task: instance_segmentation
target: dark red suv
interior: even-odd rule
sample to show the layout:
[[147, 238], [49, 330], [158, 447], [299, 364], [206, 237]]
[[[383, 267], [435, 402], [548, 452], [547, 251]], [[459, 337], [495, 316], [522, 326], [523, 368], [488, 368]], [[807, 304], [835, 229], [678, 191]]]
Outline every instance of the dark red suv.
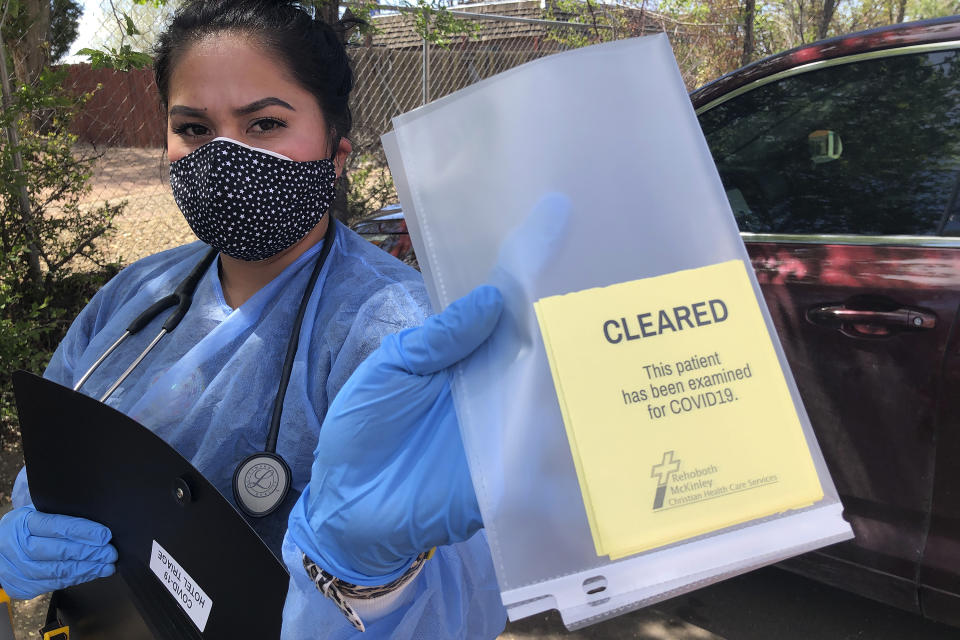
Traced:
[[808, 412], [856, 536], [854, 540], [793, 559], [784, 566], [829, 583], [960, 626], [960, 395], [960, 276], [960, 16], [869, 31], [812, 44], [752, 64], [699, 89], [691, 96]]

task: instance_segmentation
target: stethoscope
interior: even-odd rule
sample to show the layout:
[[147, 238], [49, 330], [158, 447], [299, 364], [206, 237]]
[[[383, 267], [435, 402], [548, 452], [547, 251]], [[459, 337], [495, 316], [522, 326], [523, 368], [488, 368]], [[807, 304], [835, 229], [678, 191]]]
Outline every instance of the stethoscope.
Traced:
[[[233, 478], [233, 491], [237, 505], [247, 514], [253, 517], [265, 517], [278, 508], [288, 494], [291, 483], [291, 472], [285, 460], [276, 453], [285, 394], [290, 379], [299, 340], [304, 315], [317, 280], [334, 241], [336, 222], [330, 219], [324, 238], [324, 244], [318, 257], [303, 295], [288, 343], [280, 380], [272, 411], [270, 425], [264, 450], [246, 457], [236, 468]], [[99, 402], [105, 402], [165, 335], [173, 331], [189, 310], [196, 288], [217, 254], [216, 249], [211, 249], [176, 288], [173, 293], [155, 302], [132, 321], [125, 331], [84, 374], [74, 387], [77, 392], [109, 355], [128, 338], [147, 326], [164, 310], [176, 306], [162, 326], [159, 333], [102, 396]]]

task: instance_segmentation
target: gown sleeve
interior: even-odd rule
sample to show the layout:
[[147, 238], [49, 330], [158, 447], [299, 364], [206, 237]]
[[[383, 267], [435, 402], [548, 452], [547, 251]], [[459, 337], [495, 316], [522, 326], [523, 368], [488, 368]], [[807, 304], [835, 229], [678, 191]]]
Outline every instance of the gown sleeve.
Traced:
[[321, 594], [303, 569], [301, 550], [293, 543], [288, 534], [283, 543], [283, 558], [291, 576], [283, 614], [282, 640], [337, 640], [351, 638], [405, 640], [466, 639], [479, 640], [496, 638], [503, 630], [506, 622], [506, 613], [501, 601], [485, 532], [481, 530], [466, 542], [438, 548], [435, 556], [426, 562], [418, 576], [386, 607], [386, 611], [372, 612], [376, 604], [357, 610], [367, 630], [362, 634], [350, 624], [334, 603]]
[[[478, 639], [496, 638], [504, 629], [506, 613], [501, 600], [485, 532], [481, 530], [467, 541], [439, 548], [432, 558], [426, 562], [414, 580], [397, 592], [373, 600], [349, 601], [365, 624], [366, 632], [357, 631], [335, 605], [318, 590], [304, 569], [301, 551], [287, 532], [282, 547], [283, 560], [291, 576], [283, 614], [282, 640], [361, 638], [379, 638], [395, 640]], [[384, 336], [422, 323], [426, 316], [427, 300], [399, 283], [375, 294], [358, 309], [356, 317], [331, 368], [327, 386], [331, 400], [350, 373], [377, 347]]]

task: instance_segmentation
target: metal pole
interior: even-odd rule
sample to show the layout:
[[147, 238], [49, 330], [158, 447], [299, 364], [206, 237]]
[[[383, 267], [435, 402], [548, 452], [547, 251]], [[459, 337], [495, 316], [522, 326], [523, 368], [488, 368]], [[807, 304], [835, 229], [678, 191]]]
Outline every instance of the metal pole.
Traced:
[[[427, 104], [429, 100], [429, 43], [426, 35], [423, 39], [422, 68], [422, 105]], [[426, 26], [426, 34], [429, 34], [429, 21]]]

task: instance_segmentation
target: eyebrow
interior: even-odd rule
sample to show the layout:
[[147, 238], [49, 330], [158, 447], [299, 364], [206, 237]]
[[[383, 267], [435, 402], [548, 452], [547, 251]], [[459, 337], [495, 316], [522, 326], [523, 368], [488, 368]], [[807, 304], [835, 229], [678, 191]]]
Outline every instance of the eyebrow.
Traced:
[[[292, 111], [296, 111], [290, 104], [276, 97], [266, 97], [235, 109], [234, 112], [239, 115], [245, 115], [254, 113], [268, 106], [278, 106]], [[174, 105], [168, 110], [168, 115], [172, 116], [181, 115], [189, 117], [204, 117], [206, 110], [182, 105]]]
[[179, 105], [173, 105], [168, 111], [168, 115], [171, 116], [182, 115], [190, 117], [204, 117], [206, 109], [200, 109]]
[[279, 98], [275, 98], [271, 96], [271, 97], [258, 100], [238, 109], [234, 109], [234, 113], [241, 115], [245, 115], [259, 111], [265, 107], [273, 106], [282, 107], [291, 111], [297, 111], [293, 107]]

